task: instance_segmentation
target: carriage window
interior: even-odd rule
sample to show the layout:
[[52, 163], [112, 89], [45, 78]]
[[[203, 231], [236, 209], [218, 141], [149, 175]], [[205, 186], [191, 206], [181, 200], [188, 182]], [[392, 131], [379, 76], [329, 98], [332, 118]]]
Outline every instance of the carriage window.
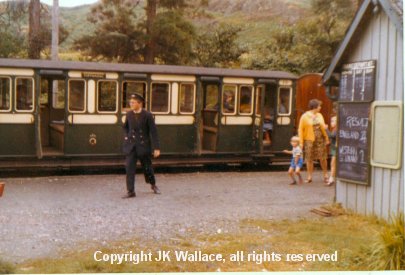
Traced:
[[9, 111], [11, 110], [10, 97], [11, 93], [10, 89], [10, 85], [11, 83], [9, 78], [2, 78], [4, 77], [0, 78], [0, 110], [3, 111]]
[[118, 100], [118, 95], [117, 82], [115, 81], [100, 81], [98, 82], [98, 86], [97, 103], [98, 101], [97, 108], [98, 112], [115, 112], [117, 111], [118, 103], [117, 98]]
[[55, 109], [63, 109], [65, 105], [65, 81], [63, 80], [53, 80], [53, 85], [52, 89], [53, 93], [52, 100], [52, 107]]
[[86, 95], [85, 88], [85, 81], [83, 80], [73, 80], [69, 81], [69, 92], [68, 96], [69, 100], [69, 111], [76, 112], [84, 112], [85, 110], [85, 99]]
[[258, 88], [257, 86], [256, 93], [256, 115], [261, 115], [261, 110], [262, 94], [263, 88], [264, 87], [260, 86]]
[[195, 85], [193, 84], [181, 84], [180, 87], [180, 102], [179, 106], [180, 106], [179, 112], [182, 114], [190, 114], [194, 113], [195, 99]]
[[16, 110], [25, 111], [29, 111], [34, 110], [34, 98], [33, 81], [32, 79], [24, 78], [17, 78], [16, 81]]
[[206, 87], [205, 102], [204, 109], [207, 110], [213, 110], [217, 111], [218, 109], [218, 96], [219, 92], [218, 87], [217, 85], [207, 85]]
[[130, 110], [130, 106], [129, 103], [130, 99], [133, 94], [138, 94], [145, 98], [146, 90], [146, 83], [142, 82], [127, 81], [123, 83], [123, 94], [122, 111], [126, 112]]
[[241, 86], [240, 88], [239, 107], [239, 114], [252, 114], [252, 110], [253, 88], [252, 86]]
[[151, 111], [157, 113], [169, 113], [169, 84], [167, 83], [152, 83], [151, 100]]
[[280, 89], [279, 87], [278, 100], [278, 114], [281, 115], [290, 115], [291, 101], [291, 88], [281, 87]]
[[223, 88], [223, 89], [222, 110], [223, 114], [236, 114], [236, 107], [235, 109], [236, 101], [236, 96], [237, 86], [233, 85], [225, 85]]

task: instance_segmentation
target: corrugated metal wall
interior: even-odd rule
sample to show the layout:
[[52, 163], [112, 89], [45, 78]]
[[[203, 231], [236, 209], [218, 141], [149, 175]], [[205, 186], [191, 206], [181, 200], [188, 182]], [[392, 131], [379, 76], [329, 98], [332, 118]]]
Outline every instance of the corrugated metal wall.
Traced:
[[[381, 10], [378, 15], [374, 15], [367, 27], [362, 33], [360, 40], [352, 50], [352, 53], [346, 63], [373, 59], [377, 60], [376, 83], [376, 91], [375, 100], [384, 100], [388, 101], [393, 100], [404, 100], [403, 53], [403, 38], [392, 23], [387, 15]], [[374, 214], [387, 219], [391, 214], [404, 210], [404, 178], [403, 168], [399, 170], [395, 170], [372, 167], [371, 178], [371, 186], [366, 186], [338, 181], [336, 188], [336, 198], [344, 207], [352, 209], [363, 214]]]

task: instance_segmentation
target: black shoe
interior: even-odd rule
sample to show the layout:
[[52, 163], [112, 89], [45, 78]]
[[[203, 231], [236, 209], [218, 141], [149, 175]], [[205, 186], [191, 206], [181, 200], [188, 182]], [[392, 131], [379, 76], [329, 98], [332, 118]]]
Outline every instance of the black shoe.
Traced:
[[137, 196], [136, 195], [135, 192], [131, 192], [127, 193], [124, 197], [123, 195], [122, 199], [132, 198]]
[[155, 194], [161, 194], [161, 193], [158, 187], [154, 184], [150, 186], [152, 187], [151, 188]]

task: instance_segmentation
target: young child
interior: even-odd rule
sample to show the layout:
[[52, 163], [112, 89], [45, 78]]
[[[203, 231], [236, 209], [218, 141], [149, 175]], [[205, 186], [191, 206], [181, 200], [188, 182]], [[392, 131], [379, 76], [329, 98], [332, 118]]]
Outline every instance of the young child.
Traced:
[[331, 164], [330, 162], [331, 172], [330, 177], [328, 181], [327, 186], [331, 186], [335, 182], [336, 170], [336, 144], [337, 124], [337, 118], [338, 117], [334, 116], [331, 118], [330, 125], [330, 129], [327, 129], [327, 133], [329, 137], [330, 142], [330, 146]]
[[299, 145], [299, 141], [300, 141], [298, 136], [295, 136], [291, 138], [290, 142], [292, 147], [292, 151], [286, 150], [282, 151], [286, 153], [292, 155], [291, 163], [288, 172], [289, 175], [293, 181], [293, 182], [290, 183], [290, 185], [294, 185], [298, 183], [297, 182], [293, 174], [297, 175], [299, 184], [302, 184], [303, 182], [302, 176], [301, 176], [300, 172], [303, 165], [303, 154], [302, 150]]

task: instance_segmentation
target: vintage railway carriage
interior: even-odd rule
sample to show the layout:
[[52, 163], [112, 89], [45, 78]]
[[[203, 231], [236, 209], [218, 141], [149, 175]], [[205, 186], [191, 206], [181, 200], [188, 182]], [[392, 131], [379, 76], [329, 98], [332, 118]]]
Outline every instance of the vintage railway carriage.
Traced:
[[237, 70], [159, 65], [111, 64], [98, 63], [0, 59], [0, 162], [4, 168], [14, 160], [14, 166], [30, 161], [52, 160], [46, 165], [73, 165], [74, 161], [87, 160], [122, 160], [122, 127], [129, 104], [128, 99], [132, 93], [142, 94], [147, 100], [145, 108], [153, 113], [158, 128], [161, 141], [162, 159], [203, 161], [208, 159], [212, 162], [234, 159], [248, 161], [273, 158], [281, 151], [289, 146], [289, 139], [293, 132], [295, 113], [295, 76], [285, 72]]

